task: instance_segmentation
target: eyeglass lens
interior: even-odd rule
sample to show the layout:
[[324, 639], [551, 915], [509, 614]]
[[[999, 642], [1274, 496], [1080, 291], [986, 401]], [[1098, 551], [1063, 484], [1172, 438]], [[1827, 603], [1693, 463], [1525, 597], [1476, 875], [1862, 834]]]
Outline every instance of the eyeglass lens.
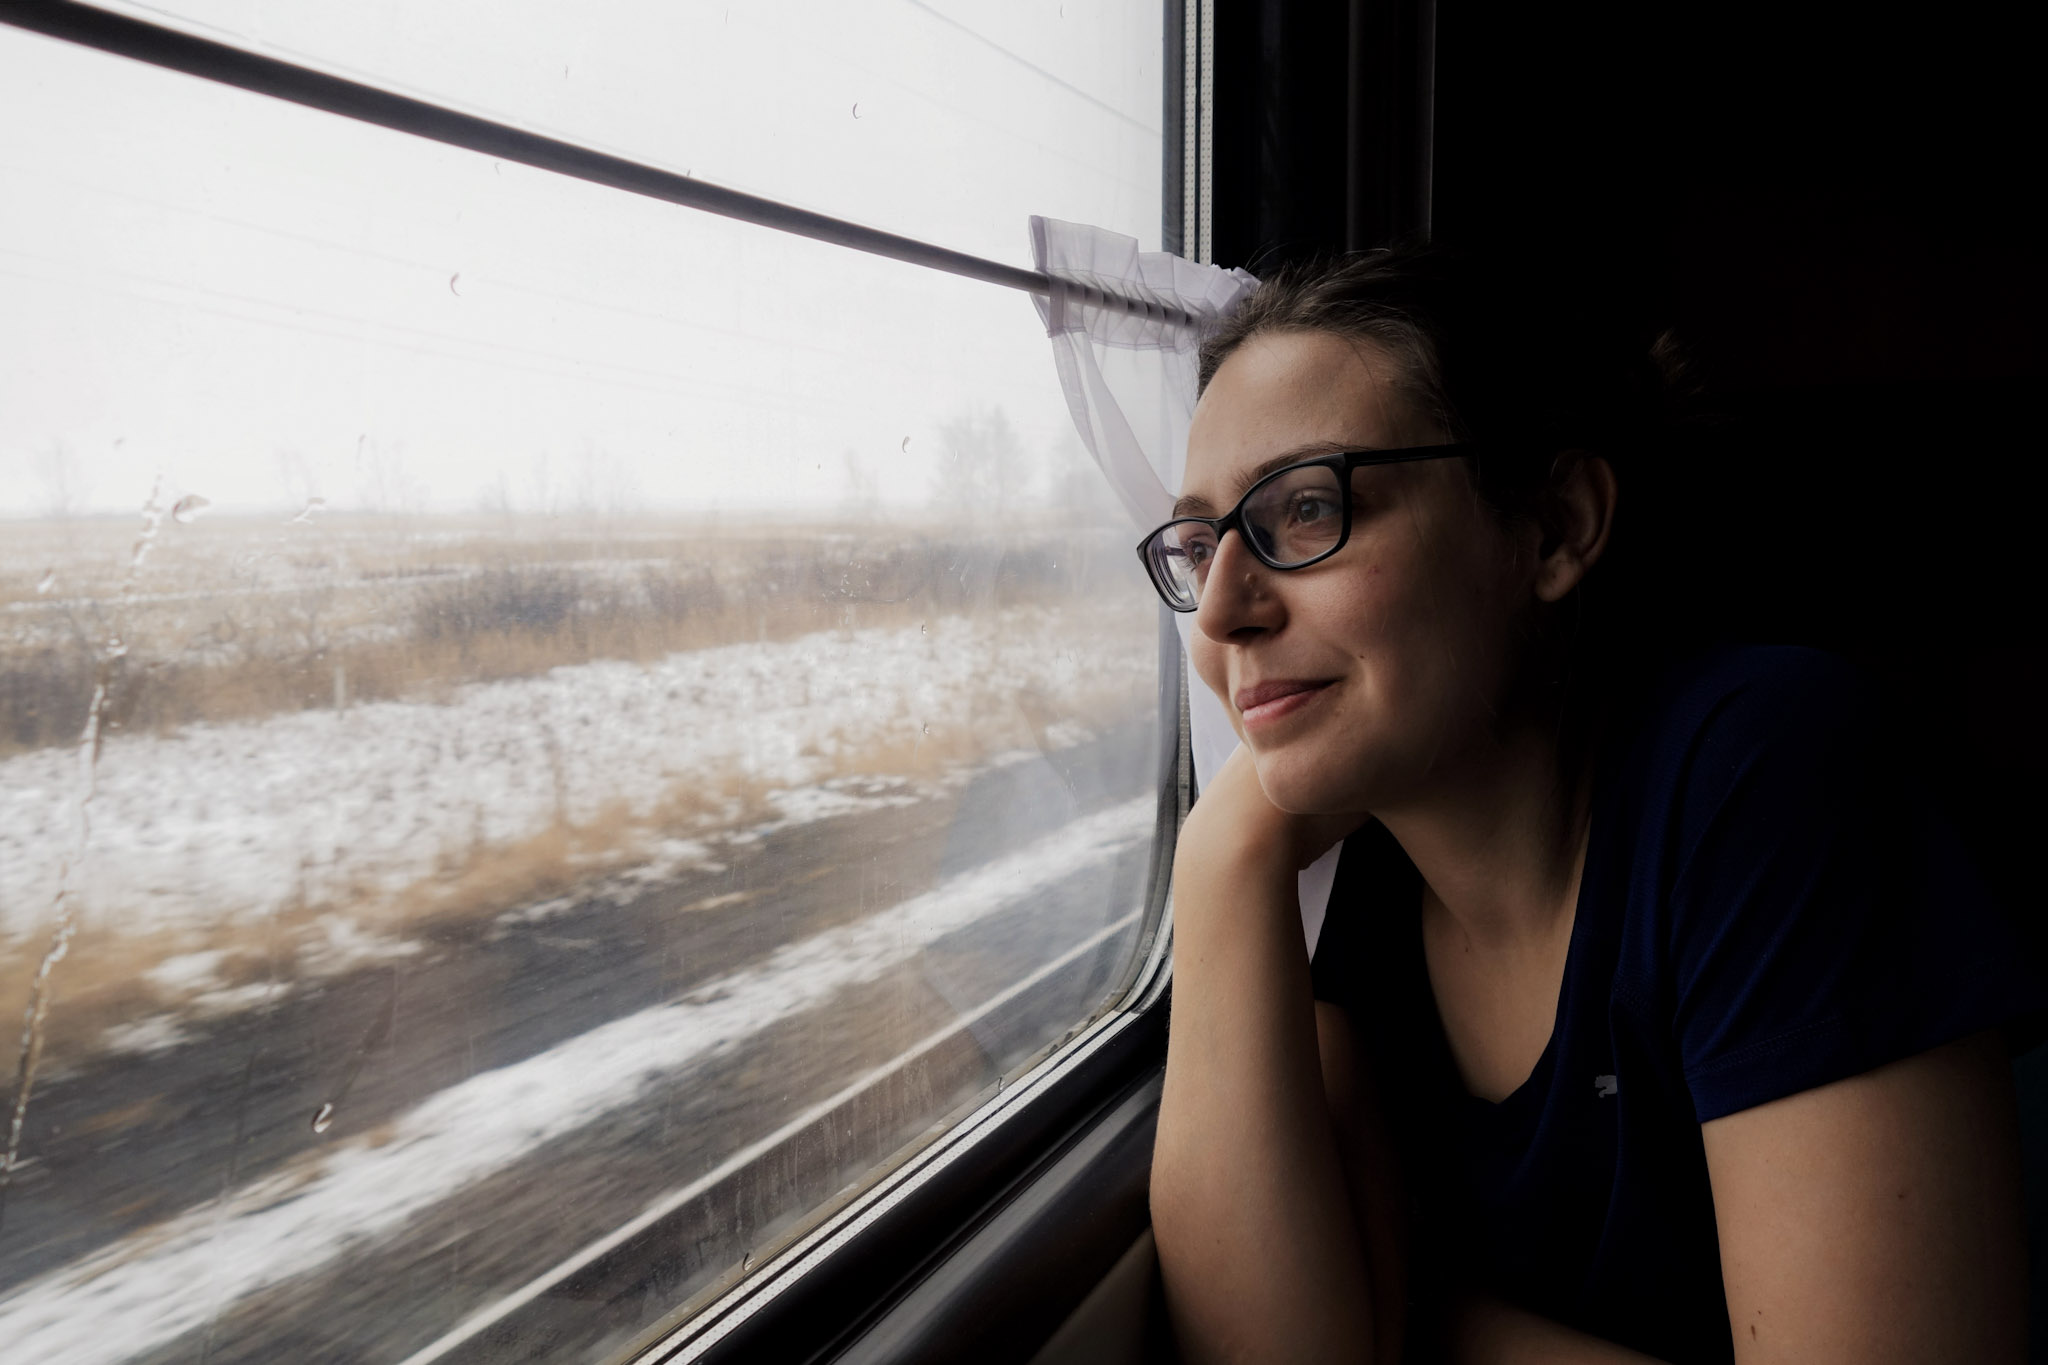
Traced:
[[[1261, 560], [1278, 569], [1302, 566], [1330, 552], [1340, 538], [1344, 521], [1343, 489], [1337, 471], [1325, 464], [1284, 469], [1258, 485], [1242, 504], [1240, 522], [1251, 548]], [[1216, 530], [1207, 524], [1191, 522], [1174, 522], [1157, 533], [1150, 550], [1160, 578], [1184, 607], [1195, 605], [1218, 547]]]

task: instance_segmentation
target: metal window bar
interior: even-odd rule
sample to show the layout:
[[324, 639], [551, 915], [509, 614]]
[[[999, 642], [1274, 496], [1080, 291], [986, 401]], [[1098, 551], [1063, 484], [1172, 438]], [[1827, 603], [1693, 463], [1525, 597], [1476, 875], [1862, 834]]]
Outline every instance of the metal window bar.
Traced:
[[[1053, 293], [1049, 276], [756, 196], [231, 46], [69, 0], [0, 0], [0, 23], [415, 136], [681, 206], [991, 284], [1040, 295]], [[1087, 301], [1182, 325], [1195, 325], [1196, 317], [1157, 303], [1090, 288], [1081, 291]]]
[[1196, 167], [1198, 188], [1196, 208], [1198, 249], [1193, 259], [1203, 264], [1214, 264], [1213, 208], [1212, 204], [1214, 141], [1215, 29], [1214, 0], [1200, 0], [1199, 17], [1198, 75], [1199, 87], [1197, 117], [1198, 137]]
[[1200, 162], [1203, 101], [1201, 49], [1201, 0], [1187, 0], [1183, 14], [1184, 51], [1182, 77], [1183, 96], [1182, 125], [1183, 132], [1182, 215], [1182, 254], [1188, 259], [1201, 262], [1206, 260], [1201, 235], [1202, 218], [1199, 199], [1203, 179]]

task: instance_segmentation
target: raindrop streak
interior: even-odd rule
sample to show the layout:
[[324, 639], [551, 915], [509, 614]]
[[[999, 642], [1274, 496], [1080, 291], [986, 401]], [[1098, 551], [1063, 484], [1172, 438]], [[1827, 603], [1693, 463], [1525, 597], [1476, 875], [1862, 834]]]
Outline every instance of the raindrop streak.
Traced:
[[331, 1099], [323, 1104], [312, 1119], [312, 1131], [317, 1134], [325, 1133], [332, 1125], [340, 1104], [346, 1099], [367, 1058], [389, 1039], [395, 1016], [399, 974], [394, 967], [389, 973], [389, 988], [383, 1004], [352, 1056], [339, 1086]]
[[[49, 982], [55, 966], [67, 956], [75, 928], [71, 883], [75, 868], [83, 861], [90, 841], [92, 803], [96, 793], [96, 769], [103, 742], [102, 726], [114, 664], [127, 652], [116, 633], [100, 657], [87, 714], [75, 751], [79, 770], [79, 790], [72, 843], [61, 860], [51, 908], [53, 927], [50, 942], [32, 979], [24, 1023], [4, 1158], [0, 1158], [0, 1226], [4, 1226], [5, 1199], [19, 1160], [22, 1135], [43, 1046], [50, 999]], [[119, 592], [120, 603], [132, 595], [143, 563], [161, 527], [164, 511], [159, 500], [161, 477], [157, 478], [141, 511], [144, 526], [131, 550], [129, 567]]]
[[198, 519], [211, 504], [210, 500], [199, 494], [188, 494], [177, 501], [171, 509], [170, 515], [175, 522], [182, 525], [189, 525]]

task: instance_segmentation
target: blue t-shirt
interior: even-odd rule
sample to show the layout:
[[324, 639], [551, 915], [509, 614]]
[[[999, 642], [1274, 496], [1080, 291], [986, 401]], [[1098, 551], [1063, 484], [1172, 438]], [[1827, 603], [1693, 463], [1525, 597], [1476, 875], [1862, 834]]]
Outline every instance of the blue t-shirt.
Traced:
[[1949, 829], [1907, 790], [1884, 752], [1871, 689], [1848, 664], [1813, 650], [1755, 647], [1719, 650], [1671, 671], [1598, 765], [1587, 855], [1553, 1032], [1529, 1079], [1497, 1105], [1469, 1094], [1457, 1074], [1429, 985], [1422, 951], [1419, 876], [1377, 822], [1347, 840], [1313, 966], [1317, 997], [1345, 1006], [1377, 1077], [1406, 1188], [1419, 1328], [1438, 1310], [1428, 1292], [1449, 1270], [1535, 1312], [1678, 1365], [1733, 1360], [1701, 1123], [1837, 1080], [1998, 1025], [2016, 1052], [2048, 1034], [2048, 992]]

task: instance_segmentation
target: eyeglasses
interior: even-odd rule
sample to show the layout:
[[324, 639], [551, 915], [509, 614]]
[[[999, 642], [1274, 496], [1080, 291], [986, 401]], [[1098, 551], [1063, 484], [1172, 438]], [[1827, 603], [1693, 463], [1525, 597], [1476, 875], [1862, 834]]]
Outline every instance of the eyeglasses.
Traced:
[[1349, 473], [1359, 467], [1433, 459], [1473, 453], [1475, 447], [1466, 442], [1424, 447], [1338, 452], [1286, 466], [1259, 479], [1229, 513], [1218, 518], [1181, 517], [1160, 526], [1141, 541], [1136, 550], [1162, 600], [1177, 613], [1196, 611], [1208, 570], [1227, 531], [1238, 530], [1254, 557], [1272, 570], [1301, 569], [1334, 555], [1347, 542], [1353, 520]]

